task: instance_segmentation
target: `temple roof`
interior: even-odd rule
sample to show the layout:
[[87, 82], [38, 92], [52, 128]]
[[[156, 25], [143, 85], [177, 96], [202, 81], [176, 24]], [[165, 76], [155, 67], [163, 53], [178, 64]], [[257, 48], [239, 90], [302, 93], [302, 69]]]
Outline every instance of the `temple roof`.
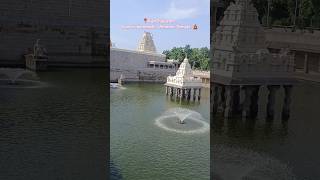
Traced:
[[201, 88], [202, 86], [202, 82], [200, 78], [195, 78], [192, 71], [191, 67], [188, 61], [188, 60], [187, 56], [181, 64], [175, 76], [168, 76], [166, 85], [180, 88]]
[[214, 55], [212, 63], [213, 70], [213, 74], [212, 78], [214, 82], [225, 84], [269, 84], [280, 84], [291, 83], [293, 77], [292, 75], [294, 64], [293, 58], [289, 52], [290, 51], [284, 51], [278, 54], [273, 54], [269, 52], [267, 48], [265, 31], [259, 21], [258, 17], [258, 13], [256, 9], [253, 5], [250, 0], [236, 0], [235, 3], [231, 3], [229, 7], [225, 10], [223, 19], [222, 20], [214, 35], [213, 53]]
[[138, 47], [138, 51], [149, 52], [156, 53], [156, 49], [152, 36], [150, 32], [144, 32], [144, 33], [141, 40], [140, 41]]
[[179, 68], [176, 73], [176, 76], [181, 77], [192, 77], [193, 75], [192, 71], [191, 66], [188, 61], [188, 59], [186, 56], [185, 58], [182, 63], [181, 63]]
[[217, 49], [227, 51], [247, 53], [254, 53], [259, 49], [263, 49], [266, 47], [264, 30], [260, 23], [258, 19], [258, 13], [256, 9], [250, 1], [251, 0], [236, 0], [236, 3], [231, 3], [224, 13], [224, 16], [217, 29], [214, 40], [214, 48]]

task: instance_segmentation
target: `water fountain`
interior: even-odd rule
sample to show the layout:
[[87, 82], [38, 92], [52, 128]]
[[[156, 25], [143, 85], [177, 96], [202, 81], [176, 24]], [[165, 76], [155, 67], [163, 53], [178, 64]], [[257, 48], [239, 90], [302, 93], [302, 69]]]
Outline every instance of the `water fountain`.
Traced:
[[177, 133], [186, 134], [199, 134], [204, 133], [209, 131], [209, 124], [205, 121], [200, 113], [188, 109], [182, 108], [172, 108], [163, 113], [160, 117], [156, 118], [155, 123], [157, 126], [165, 130]]
[[183, 114], [178, 114], [177, 112], [173, 112], [177, 115], [178, 119], [178, 123], [183, 124], [185, 124], [185, 120], [189, 115], [190, 117], [191, 113]]
[[0, 68], [0, 87], [3, 88], [32, 88], [39, 87], [44, 85], [44, 83], [40, 82], [38, 77], [36, 73], [32, 71], [24, 69], [18, 68]]
[[122, 84], [114, 83], [110, 83], [110, 89], [112, 89], [123, 90], [127, 88], [121, 85]]

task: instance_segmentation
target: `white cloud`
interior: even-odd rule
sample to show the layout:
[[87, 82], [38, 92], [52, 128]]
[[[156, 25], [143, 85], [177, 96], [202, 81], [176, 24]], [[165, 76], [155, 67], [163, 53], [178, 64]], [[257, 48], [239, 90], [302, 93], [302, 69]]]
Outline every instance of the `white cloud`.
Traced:
[[175, 1], [170, 4], [170, 7], [163, 15], [164, 18], [169, 19], [173, 19], [177, 20], [182, 19], [186, 19], [194, 17], [198, 14], [198, 9], [196, 8], [180, 8], [176, 7]]
[[209, 13], [209, 11], [210, 0], [172, 0], [171, 4], [170, 2], [170, 7], [163, 13], [162, 17], [168, 19], [173, 19], [178, 20], [185, 19], [194, 18], [198, 16], [202, 13], [204, 13], [207, 9], [208, 11], [207, 13]]

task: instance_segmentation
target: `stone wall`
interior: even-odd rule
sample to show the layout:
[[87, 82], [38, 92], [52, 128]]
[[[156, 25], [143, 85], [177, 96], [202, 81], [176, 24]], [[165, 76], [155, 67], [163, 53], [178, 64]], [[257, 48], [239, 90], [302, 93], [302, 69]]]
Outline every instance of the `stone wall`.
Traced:
[[159, 54], [142, 52], [115, 48], [110, 48], [110, 81], [116, 81], [122, 73], [125, 77], [125, 79], [133, 81], [164, 81], [168, 74], [172, 74], [176, 71], [172, 69], [158, 69], [148, 68], [147, 65], [149, 61], [165, 62], [166, 58], [165, 55]]
[[124, 81], [133, 82], [166, 82], [166, 80], [167, 76], [176, 74], [175, 73], [175, 70], [171, 69], [160, 69], [146, 68], [142, 68], [144, 69], [128, 70], [124, 70], [126, 69], [116, 71], [114, 70], [110, 72], [110, 81], [113, 82], [117, 82], [122, 73], [123, 78], [124, 76]]
[[281, 48], [285, 48], [289, 47], [289, 48], [294, 56], [295, 72], [295, 76], [299, 79], [309, 80], [313, 81], [320, 82], [320, 30], [315, 30], [312, 32], [305, 30], [298, 30], [292, 33], [291, 29], [279, 28], [273, 28], [271, 29], [266, 29], [266, 33], [268, 48], [273, 51], [278, 52]]
[[60, 66], [58, 65], [69, 66], [78, 66], [87, 65], [107, 66], [107, 55], [109, 39], [108, 30], [108, 14], [109, 10], [108, 8], [109, 0], [71, 0], [30, 0], [26, 1], [22, 0], [13, 0], [9, 1], [0, 1], [0, 65], [24, 65], [23, 55], [28, 48], [32, 48], [36, 40], [40, 38], [40, 43], [46, 47], [49, 55], [49, 65]]
[[265, 31], [268, 48], [278, 49], [285, 48], [289, 47], [291, 50], [300, 51], [311, 52], [316, 53], [320, 53], [320, 31], [315, 31], [312, 33], [308, 31], [304, 30], [297, 30], [296, 32], [292, 32], [290, 29], [280, 28], [274, 28], [270, 29], [266, 29]]
[[175, 70], [171, 69], [156, 69], [148, 68], [144, 69], [141, 69], [143, 70], [138, 72], [139, 76], [139, 80], [142, 81], [153, 81], [162, 82], [166, 82], [167, 76], [176, 74], [175, 73]]

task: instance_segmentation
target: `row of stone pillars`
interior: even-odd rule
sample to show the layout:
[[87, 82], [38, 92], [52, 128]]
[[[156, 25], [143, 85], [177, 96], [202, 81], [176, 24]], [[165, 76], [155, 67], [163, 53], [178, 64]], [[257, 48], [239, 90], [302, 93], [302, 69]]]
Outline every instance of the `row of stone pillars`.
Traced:
[[[256, 118], [258, 114], [259, 107], [258, 103], [260, 86], [258, 85], [245, 85], [241, 86], [237, 85], [224, 85], [214, 83], [212, 89], [211, 101], [212, 103], [212, 113], [215, 114], [218, 112], [223, 112], [224, 117], [227, 118], [237, 115], [241, 114], [245, 118]], [[267, 102], [267, 112], [266, 116], [267, 120], [273, 120], [275, 113], [275, 102], [277, 90], [281, 87], [278, 85], [268, 85], [267, 87], [269, 92]], [[282, 110], [282, 120], [288, 120], [290, 115], [290, 108], [292, 89], [292, 85], [283, 85], [285, 95]], [[244, 97], [241, 102], [240, 93], [243, 92]]]
[[200, 101], [201, 97], [201, 88], [177, 88], [169, 86], [165, 86], [166, 91], [166, 95], [168, 95], [173, 98], [173, 97], [177, 98], [181, 100], [191, 100], [196, 101], [196, 100]]

